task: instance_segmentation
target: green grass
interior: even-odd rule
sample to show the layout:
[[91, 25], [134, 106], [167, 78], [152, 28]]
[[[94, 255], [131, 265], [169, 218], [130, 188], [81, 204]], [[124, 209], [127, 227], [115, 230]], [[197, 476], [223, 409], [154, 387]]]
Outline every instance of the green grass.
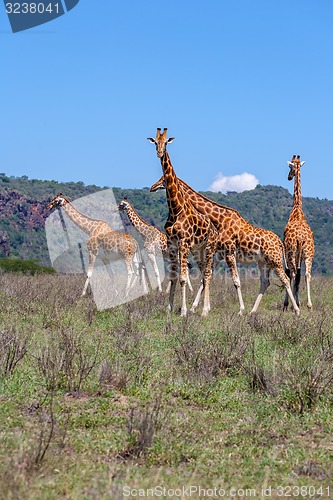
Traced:
[[[166, 298], [155, 292], [135, 302], [108, 311], [96, 312], [92, 298], [79, 299], [84, 277], [48, 275], [28, 276], [21, 274], [4, 273], [0, 278], [0, 496], [4, 498], [46, 499], [63, 498], [79, 499], [122, 498], [128, 489], [152, 488], [160, 485], [169, 489], [184, 487], [254, 489], [259, 493], [263, 487], [272, 487], [271, 498], [280, 498], [278, 487], [316, 487], [318, 498], [324, 498], [332, 487], [333, 459], [332, 435], [333, 429], [333, 279], [314, 277], [312, 291], [314, 310], [309, 313], [304, 306], [299, 319], [292, 312], [282, 313], [283, 292], [274, 280], [255, 317], [239, 317], [237, 299], [230, 280], [215, 279], [212, 288], [212, 310], [207, 318], [200, 318], [200, 312], [185, 319], [165, 313]], [[250, 311], [258, 290], [258, 281], [249, 279], [242, 284], [246, 310]], [[181, 305], [177, 296], [176, 309]], [[302, 288], [301, 298], [306, 299]]]

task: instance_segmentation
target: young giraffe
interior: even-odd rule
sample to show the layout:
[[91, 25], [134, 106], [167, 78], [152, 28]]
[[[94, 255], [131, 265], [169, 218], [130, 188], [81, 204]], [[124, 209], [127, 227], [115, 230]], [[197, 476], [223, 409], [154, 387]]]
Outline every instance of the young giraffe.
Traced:
[[[213, 259], [216, 249], [217, 232], [210, 219], [196, 210], [183, 194], [166, 148], [167, 144], [172, 142], [174, 138], [167, 139], [165, 127], [162, 134], [159, 127], [155, 138], [148, 138], [149, 142], [155, 144], [158, 158], [160, 158], [164, 177], [169, 213], [165, 226], [168, 247], [171, 263], [171, 284], [169, 300], [169, 309], [172, 311], [175, 288], [177, 279], [178, 257], [180, 262], [180, 281], [182, 292], [182, 300], [181, 315], [185, 316], [187, 312], [186, 302], [187, 265], [189, 252], [193, 253], [203, 277], [204, 303], [202, 316], [206, 316], [210, 309], [209, 289], [211, 280]], [[192, 306], [193, 311], [197, 303]]]
[[[153, 267], [159, 291], [162, 292], [162, 289], [160, 275], [156, 259], [156, 254], [160, 253], [164, 256], [168, 256], [167, 241], [167, 236], [155, 227], [143, 220], [131, 204], [126, 197], [118, 204], [117, 209], [126, 212], [131, 223], [144, 238], [144, 247], [147, 253], [147, 255]], [[188, 273], [188, 269], [187, 271], [187, 277], [189, 289], [193, 292]], [[167, 294], [172, 282], [168, 283]]]
[[[307, 222], [302, 209], [302, 201], [300, 173], [301, 166], [305, 163], [300, 161], [300, 156], [293, 155], [291, 163], [288, 161], [290, 169], [288, 180], [294, 179], [294, 191], [293, 204], [290, 216], [284, 231], [284, 241], [286, 253], [286, 259], [287, 267], [286, 272], [294, 286], [293, 290], [297, 305], [299, 306], [299, 286], [301, 275], [301, 263], [304, 259], [307, 294], [307, 306], [310, 310], [312, 306], [310, 291], [311, 271], [315, 248], [314, 241], [314, 234]], [[288, 296], [286, 295], [284, 303], [284, 309], [288, 308]]]
[[[224, 258], [231, 272], [234, 285], [237, 291], [240, 308], [239, 314], [243, 315], [244, 307], [239, 276], [236, 261], [243, 264], [250, 264], [257, 263], [260, 273], [261, 284], [259, 293], [250, 314], [255, 313], [265, 292], [270, 284], [269, 278], [270, 272], [273, 269], [283, 284], [298, 316], [300, 311], [291, 292], [290, 281], [283, 268], [284, 247], [280, 238], [271, 231], [254, 226], [241, 217], [237, 210], [219, 204], [198, 193], [182, 180], [178, 178], [179, 186], [187, 198], [198, 211], [208, 216], [218, 230], [217, 248], [220, 258]], [[163, 175], [149, 190], [165, 189], [165, 181]], [[194, 303], [199, 300], [201, 292], [200, 288]]]
[[[127, 277], [126, 296], [137, 279], [137, 273], [135, 273], [133, 263], [138, 271], [140, 266], [140, 250], [137, 242], [132, 236], [113, 230], [104, 220], [95, 220], [83, 214], [76, 209], [68, 199], [60, 193], [47, 204], [46, 208], [50, 210], [59, 208], [63, 208], [75, 225], [89, 235], [87, 243], [89, 254], [89, 264], [86, 281], [81, 295], [85, 296], [93, 271], [95, 262], [100, 248], [105, 252], [101, 257], [104, 264], [107, 265], [110, 261], [111, 253], [116, 252], [124, 259], [127, 270]], [[141, 269], [141, 277], [145, 289], [146, 289], [143, 269]], [[131, 281], [133, 274], [136, 274], [132, 284]]]

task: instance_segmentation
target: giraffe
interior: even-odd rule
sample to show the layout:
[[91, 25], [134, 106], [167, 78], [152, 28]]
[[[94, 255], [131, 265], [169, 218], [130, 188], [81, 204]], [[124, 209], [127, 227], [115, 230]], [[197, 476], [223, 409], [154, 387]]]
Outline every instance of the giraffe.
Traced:
[[161, 293], [162, 289], [160, 275], [156, 259], [156, 254], [160, 253], [165, 254], [167, 253], [167, 236], [156, 228], [142, 219], [134, 209], [130, 202], [125, 198], [118, 204], [117, 209], [120, 210], [125, 211], [131, 223], [144, 238], [144, 247], [146, 251], [153, 268], [159, 290]]
[[[297, 305], [299, 306], [299, 286], [301, 275], [301, 263], [304, 259], [307, 294], [307, 306], [310, 310], [312, 306], [310, 291], [311, 271], [315, 248], [314, 241], [314, 234], [307, 222], [302, 209], [302, 203], [301, 186], [300, 171], [304, 161], [301, 162], [300, 156], [293, 155], [291, 162], [287, 161], [290, 168], [288, 176], [289, 181], [294, 178], [294, 192], [292, 209], [286, 226], [284, 230], [284, 240], [286, 255], [286, 261], [287, 267], [286, 272], [294, 285], [293, 290]], [[284, 309], [286, 310], [288, 306], [288, 296], [285, 296]]]
[[[79, 212], [68, 199], [60, 193], [47, 204], [46, 208], [50, 210], [59, 208], [63, 208], [75, 225], [89, 235], [87, 244], [89, 255], [89, 263], [87, 276], [81, 296], [85, 296], [93, 271], [95, 262], [100, 249], [104, 251], [101, 256], [102, 260], [105, 265], [109, 264], [112, 253], [118, 253], [124, 260], [127, 270], [127, 278], [126, 295], [128, 295], [129, 291], [134, 285], [138, 272], [134, 272], [134, 265], [137, 271], [141, 266], [141, 279], [146, 292], [145, 279], [140, 261], [140, 249], [136, 240], [132, 236], [113, 230], [104, 220], [95, 220]], [[136, 274], [132, 282], [133, 274]]]
[[[236, 263], [249, 264], [257, 263], [260, 274], [260, 290], [250, 314], [254, 314], [257, 310], [262, 298], [270, 283], [269, 279], [270, 271], [273, 269], [284, 286], [294, 308], [296, 315], [299, 315], [299, 309], [291, 292], [290, 281], [283, 268], [284, 246], [279, 237], [271, 231], [257, 227], [249, 223], [234, 209], [217, 203], [198, 193], [182, 180], [178, 179], [179, 185], [185, 196], [198, 211], [208, 216], [218, 230], [217, 250], [220, 258], [224, 258], [230, 270], [233, 282], [237, 292], [240, 307], [239, 315], [243, 315], [244, 307], [239, 276]], [[149, 189], [153, 191], [165, 188], [165, 180], [163, 176]], [[200, 299], [201, 287], [196, 298], [195, 303]]]
[[[207, 316], [210, 309], [210, 301], [209, 290], [212, 273], [213, 258], [216, 250], [217, 231], [209, 218], [196, 210], [183, 194], [180, 188], [179, 183], [169, 156], [166, 146], [174, 140], [174, 138], [167, 139], [167, 131], [165, 127], [163, 133], [159, 127], [155, 138], [148, 138], [149, 142], [155, 144], [158, 158], [160, 158], [165, 184], [169, 212], [165, 227], [167, 235], [167, 244], [171, 262], [170, 277], [171, 283], [169, 299], [169, 310], [172, 311], [174, 295], [177, 278], [178, 260], [180, 264], [180, 272], [179, 279], [182, 291], [182, 298], [181, 315], [185, 317], [187, 313], [186, 300], [187, 266], [189, 251], [193, 253], [202, 274], [202, 288], [204, 292], [204, 303], [202, 316]], [[191, 307], [193, 312], [198, 302]]]
[[[163, 256], [168, 256], [167, 241], [167, 235], [155, 227], [143, 220], [135, 210], [132, 204], [125, 198], [117, 205], [117, 210], [121, 210], [126, 212], [131, 223], [144, 238], [144, 247], [147, 253], [149, 259], [153, 267], [159, 291], [162, 292], [162, 289], [159, 270], [156, 260], [156, 254], [161, 252]], [[193, 289], [190, 281], [188, 269], [187, 270], [188, 287], [192, 293]], [[169, 280], [169, 282], [166, 292], [167, 294], [172, 283]]]

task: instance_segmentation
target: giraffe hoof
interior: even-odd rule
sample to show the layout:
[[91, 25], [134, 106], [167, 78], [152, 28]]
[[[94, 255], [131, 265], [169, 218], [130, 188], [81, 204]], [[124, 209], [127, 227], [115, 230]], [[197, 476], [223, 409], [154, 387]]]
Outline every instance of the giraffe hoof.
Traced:
[[238, 314], [238, 316], [243, 316], [244, 313], [244, 309], [241, 309]]
[[312, 304], [310, 303], [308, 304], [307, 305], [308, 310], [312, 310]]

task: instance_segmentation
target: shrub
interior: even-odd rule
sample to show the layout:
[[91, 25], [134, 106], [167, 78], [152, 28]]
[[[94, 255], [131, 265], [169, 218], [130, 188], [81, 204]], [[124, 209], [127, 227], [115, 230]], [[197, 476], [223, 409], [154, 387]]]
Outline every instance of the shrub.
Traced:
[[0, 258], [0, 268], [5, 271], [16, 272], [21, 272], [21, 273], [34, 275], [38, 273], [46, 273], [50, 274], [55, 273], [54, 269], [50, 267], [38, 265], [35, 260], [26, 260], [16, 259]]

